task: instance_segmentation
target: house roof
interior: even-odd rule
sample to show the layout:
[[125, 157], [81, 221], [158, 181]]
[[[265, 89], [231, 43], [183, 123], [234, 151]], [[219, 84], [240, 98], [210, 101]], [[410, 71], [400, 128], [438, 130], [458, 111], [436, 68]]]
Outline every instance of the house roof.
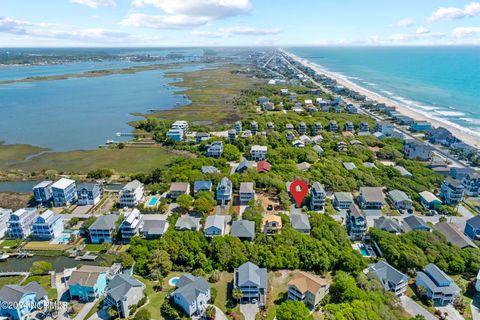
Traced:
[[427, 228], [429, 230], [431, 229], [425, 222], [424, 220], [414, 215], [410, 215], [403, 220], [405, 224], [407, 224], [410, 230], [415, 230]]
[[107, 294], [116, 301], [120, 301], [125, 299], [131, 289], [135, 287], [143, 287], [145, 285], [132, 276], [123, 274], [118, 274], [113, 277], [113, 279], [109, 281]]
[[163, 235], [166, 231], [168, 229], [168, 225], [169, 225], [167, 220], [150, 220], [144, 219], [143, 224], [143, 229], [142, 227], [143, 232], [148, 234], [149, 235]]
[[63, 189], [67, 188], [69, 186], [73, 183], [75, 183], [75, 181], [70, 179], [64, 178], [62, 178], [58, 180], [51, 185], [52, 188]]
[[[417, 279], [421, 279], [425, 283], [428, 288], [434, 292], [441, 292], [444, 294], [454, 294], [452, 295], [458, 294], [460, 290], [458, 286], [441, 270], [437, 266], [433, 264], [428, 264], [425, 268], [425, 272], [419, 271], [417, 273]], [[444, 281], [450, 281], [450, 285], [446, 286], [442, 286], [438, 285], [440, 283]]]
[[391, 200], [395, 203], [400, 202], [407, 201], [411, 202], [411, 200], [407, 195], [406, 193], [400, 190], [391, 190], [393, 191], [389, 191], [388, 194]]
[[355, 164], [351, 162], [344, 162], [343, 165], [346, 170], [352, 170], [357, 168]]
[[135, 190], [139, 187], [143, 185], [140, 181], [136, 180], [134, 180], [126, 184], [123, 188], [123, 190], [128, 190], [133, 191]]
[[83, 190], [83, 189], [89, 192], [93, 192], [95, 189], [99, 189], [100, 187], [100, 185], [96, 183], [81, 183], [77, 185], [77, 190]]
[[255, 166], [257, 164], [253, 161], [250, 161], [246, 159], [243, 159], [239, 164], [236, 169], [236, 171], [240, 171], [241, 170], [250, 168]]
[[324, 279], [306, 272], [300, 271], [289, 281], [288, 285], [295, 286], [298, 291], [303, 294], [307, 292], [307, 291], [316, 294], [322, 287], [326, 287], [330, 284]]
[[81, 269], [72, 272], [70, 277], [68, 281], [68, 285], [76, 285], [92, 287], [97, 283], [100, 273], [101, 272], [89, 271], [81, 271]]
[[205, 230], [211, 227], [217, 228], [218, 229], [223, 230], [225, 226], [225, 222], [226, 220], [224, 215], [211, 215], [206, 218], [205, 226]]
[[454, 225], [450, 223], [446, 222], [440, 222], [435, 225], [435, 229], [445, 236], [449, 242], [461, 248], [470, 247], [477, 248], [477, 245], [470, 239], [466, 236]]
[[39, 300], [49, 295], [47, 294], [46, 290], [38, 283], [39, 282], [33, 281], [23, 286], [23, 287], [25, 291], [30, 292], [34, 292], [36, 296], [36, 299]]
[[265, 160], [263, 160], [257, 163], [257, 171], [260, 172], [269, 172], [271, 170], [271, 166], [269, 162]]
[[361, 187], [360, 190], [360, 194], [362, 195], [366, 202], [374, 202], [385, 203], [384, 197], [383, 195], [382, 188], [380, 187]]
[[309, 220], [309, 216], [305, 214], [299, 213], [295, 213], [290, 215], [290, 222], [293, 228], [299, 230], [310, 230], [311, 226]]
[[209, 173], [217, 173], [220, 171], [214, 166], [202, 166], [201, 169], [202, 173], [206, 174]]
[[46, 180], [44, 181], [43, 181], [34, 186], [33, 189], [38, 188], [44, 188], [49, 186], [54, 182], [50, 180]]
[[279, 228], [281, 228], [282, 224], [282, 220], [280, 216], [273, 214], [266, 214], [263, 218], [263, 225], [264, 225], [271, 222], [276, 222]]
[[208, 282], [204, 278], [200, 277], [195, 277], [189, 274], [183, 276], [178, 280], [176, 285], [177, 289], [174, 292], [174, 294], [182, 296], [185, 301], [189, 304], [193, 303], [197, 298], [199, 294], [204, 293], [210, 290], [210, 286]]
[[478, 215], [474, 217], [467, 220], [466, 223], [473, 227], [475, 229], [479, 229], [480, 227], [480, 215]]
[[236, 221], [233, 221], [232, 224], [231, 231], [231, 235], [234, 236], [241, 238], [254, 238], [255, 236], [255, 224], [253, 221], [245, 220], [240, 220]]
[[183, 216], [179, 218], [178, 218], [176, 222], [175, 227], [177, 229], [198, 229], [200, 225], [200, 218], [193, 217], [189, 216]]
[[114, 228], [119, 216], [114, 214], [109, 214], [107, 215], [103, 215], [97, 218], [92, 224], [89, 228], [89, 230], [99, 230], [97, 229], [105, 230], [109, 230]]
[[240, 187], [239, 192], [242, 193], [254, 193], [254, 186], [253, 182], [242, 182], [241, 184], [240, 182]]
[[230, 192], [232, 188], [232, 184], [231, 180], [226, 177], [223, 177], [217, 187], [217, 190], [221, 188], [224, 188], [226, 193], [228, 193]]
[[349, 192], [335, 192], [334, 195], [338, 202], [351, 202], [353, 201], [353, 197], [351, 193]]
[[365, 217], [365, 215], [356, 204], [353, 203], [350, 207], [349, 210], [350, 214], [354, 217]]
[[267, 269], [263, 268], [260, 268], [256, 265], [250, 262], [246, 262], [238, 268], [236, 269], [237, 285], [241, 287], [246, 286], [255, 286], [259, 288], [263, 288], [266, 289], [268, 285], [268, 278]]
[[175, 182], [171, 183], [169, 191], [172, 192], [182, 192], [186, 193], [188, 191], [189, 187], [189, 183], [187, 182]]
[[47, 293], [44, 288], [43, 288], [35, 281], [33, 281], [24, 286], [21, 286], [16, 284], [10, 285], [5, 285], [0, 291], [0, 301], [5, 302], [12, 303], [16, 303], [20, 301], [24, 295], [34, 293], [37, 300], [39, 300], [47, 296]]
[[399, 224], [394, 220], [383, 216], [379, 218], [374, 220], [374, 224], [375, 228], [376, 228], [390, 232], [399, 233], [401, 232], [401, 228]]
[[432, 193], [428, 191], [422, 191], [424, 192], [420, 192], [419, 194], [423, 199], [429, 203], [432, 202], [440, 202], [441, 204], [441, 200]]
[[311, 164], [307, 162], [304, 162], [297, 164], [297, 169], [301, 171], [307, 171], [311, 166]]
[[393, 167], [398, 170], [402, 176], [412, 176], [412, 174], [406, 169], [402, 166], [397, 165]]
[[381, 260], [369, 268], [369, 272], [375, 274], [377, 278], [388, 291], [393, 287], [393, 288], [403, 282], [408, 281], [408, 276], [402, 273], [383, 260]]
[[268, 149], [267, 146], [254, 145], [251, 147], [251, 151], [267, 152]]
[[212, 181], [206, 180], [202, 180], [200, 181], [195, 181], [194, 184], [194, 189], [195, 191], [199, 190], [203, 190], [208, 189], [206, 190], [211, 190], [212, 186]]

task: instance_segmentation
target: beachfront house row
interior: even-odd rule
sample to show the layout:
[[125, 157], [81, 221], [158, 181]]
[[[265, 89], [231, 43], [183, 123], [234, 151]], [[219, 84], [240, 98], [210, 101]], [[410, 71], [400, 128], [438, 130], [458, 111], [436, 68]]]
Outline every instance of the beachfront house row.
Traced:
[[255, 223], [254, 221], [246, 220], [237, 220], [239, 221], [234, 221], [233, 220], [230, 235], [239, 238], [240, 240], [253, 241], [255, 237]]
[[480, 195], [480, 173], [476, 172], [471, 172], [465, 175], [465, 176], [462, 180], [462, 185], [464, 186], [465, 190], [465, 195], [471, 197], [475, 197]]
[[465, 225], [464, 232], [470, 239], [475, 240], [480, 240], [480, 216], [478, 215], [467, 220]]
[[402, 230], [406, 233], [410, 231], [424, 231], [428, 232], [432, 229], [428, 226], [424, 220], [419, 217], [414, 215], [411, 215], [404, 218], [402, 226]]
[[240, 183], [239, 195], [240, 201], [243, 205], [255, 199], [255, 195], [254, 184], [253, 182], [244, 182]]
[[77, 186], [78, 205], [83, 206], [91, 205], [95, 205], [100, 202], [102, 195], [102, 189], [100, 185], [101, 184], [93, 183], [82, 183]]
[[40, 204], [45, 205], [49, 205], [53, 199], [53, 195], [52, 191], [51, 186], [53, 183], [53, 181], [47, 180], [39, 183], [33, 187], [33, 190], [35, 201]]
[[301, 271], [300, 270], [288, 283], [288, 293], [287, 295], [288, 299], [293, 300], [299, 301], [305, 304], [309, 309], [313, 309], [319, 304], [329, 291], [329, 286], [328, 282], [324, 279], [314, 275]]
[[267, 150], [268, 150], [267, 146], [253, 145], [251, 148], [250, 152], [251, 160], [258, 161], [265, 160], [266, 158]]
[[349, 192], [335, 192], [334, 195], [334, 199], [333, 204], [335, 208], [340, 209], [349, 209], [350, 207], [353, 203], [353, 197], [351, 193]]
[[210, 284], [202, 277], [197, 277], [190, 274], [186, 274], [179, 278], [176, 283], [176, 289], [172, 294], [174, 302], [183, 309], [186, 314], [190, 317], [193, 315], [203, 315], [211, 298]]
[[144, 186], [141, 182], [137, 180], [133, 180], [125, 185], [120, 192], [120, 197], [119, 201], [120, 207], [130, 207], [137, 206], [144, 198]]
[[117, 229], [117, 225], [116, 224], [119, 216], [114, 214], [109, 214], [107, 215], [103, 215], [97, 218], [92, 224], [89, 228], [89, 234], [91, 243], [113, 243], [114, 235]]
[[101, 267], [97, 266], [83, 265], [82, 267], [72, 272], [67, 282], [69, 291], [70, 299], [74, 300], [78, 300], [82, 302], [89, 302], [101, 297], [104, 293], [107, 287], [107, 275], [108, 267]]
[[413, 132], [424, 132], [428, 131], [432, 129], [432, 125], [429, 122], [425, 121], [413, 121], [410, 125], [410, 130]]
[[362, 209], [380, 209], [384, 206], [385, 202], [383, 192], [381, 187], [360, 187], [360, 194], [358, 200], [359, 204]]
[[441, 186], [440, 197], [446, 204], [451, 205], [455, 205], [461, 202], [464, 194], [464, 187], [461, 182], [461, 181], [448, 177], [442, 182]]
[[419, 193], [420, 197], [420, 201], [423, 206], [427, 209], [432, 210], [438, 209], [438, 208], [442, 203], [442, 201], [432, 193], [428, 191], [424, 191]]
[[222, 204], [223, 205], [224, 205], [230, 202], [232, 198], [232, 184], [231, 180], [226, 177], [223, 177], [218, 185], [216, 189], [216, 196], [217, 202]]
[[172, 183], [171, 183], [168, 194], [171, 199], [175, 199], [184, 194], [190, 194], [190, 184], [187, 182], [174, 182]]
[[28, 319], [35, 310], [41, 309], [41, 303], [48, 298], [47, 293], [36, 281], [33, 281], [23, 286], [15, 284], [4, 285], [0, 291], [0, 318], [4, 319], [19, 320]]
[[130, 275], [122, 274], [117, 274], [108, 283], [105, 299], [105, 304], [116, 309], [120, 318], [128, 318], [130, 315], [130, 310], [132, 306], [137, 304], [144, 296], [145, 285], [134, 277]]
[[143, 216], [138, 209], [135, 208], [130, 210], [124, 214], [124, 219], [121, 223], [119, 228], [121, 236], [123, 242], [128, 243], [132, 237], [139, 235], [141, 229], [143, 225]]
[[222, 215], [211, 215], [206, 218], [204, 232], [206, 237], [221, 236], [225, 235], [226, 221], [226, 216]]
[[325, 206], [326, 198], [326, 193], [324, 189], [324, 186], [319, 182], [314, 182], [311, 188], [310, 189], [310, 209], [314, 211], [323, 211]]
[[392, 135], [394, 126], [393, 125], [391, 122], [381, 121], [376, 124], [376, 132], [380, 132], [381, 133], [385, 136], [387, 137], [391, 137]]
[[67, 206], [72, 204], [77, 201], [77, 193], [75, 181], [70, 179], [62, 178], [52, 184], [51, 188], [53, 196], [53, 205], [56, 207]]
[[357, 205], [353, 204], [347, 211], [346, 214], [346, 226], [350, 239], [355, 241], [362, 240], [366, 232], [367, 228], [366, 218], [364, 214]]
[[37, 215], [37, 208], [21, 208], [12, 213], [9, 217], [7, 224], [7, 237], [11, 239], [24, 239], [28, 237], [31, 233], [31, 227], [35, 220]]
[[223, 146], [223, 142], [221, 141], [214, 141], [207, 147], [206, 156], [209, 157], [218, 158], [222, 156], [224, 147]]
[[290, 216], [290, 223], [292, 227], [293, 228], [302, 233], [306, 234], [310, 234], [311, 228], [311, 226], [309, 220], [309, 216], [305, 214], [301, 213], [292, 213]]
[[385, 290], [392, 292], [397, 296], [401, 296], [406, 292], [409, 278], [404, 274], [399, 271], [382, 259], [375, 264], [369, 267], [368, 273], [368, 277], [376, 279], [382, 284]]
[[63, 215], [59, 215], [55, 214], [51, 210], [47, 210], [37, 217], [31, 227], [31, 235], [34, 239], [41, 240], [49, 240], [57, 238], [64, 230], [64, 222]]
[[460, 289], [449, 276], [434, 264], [430, 263], [425, 267], [424, 271], [417, 271], [416, 282], [416, 287], [423, 287], [426, 292], [426, 296], [433, 301], [434, 306], [445, 306], [453, 302], [456, 297], [460, 292]]
[[413, 205], [413, 202], [409, 196], [404, 192], [400, 190], [392, 190], [387, 193], [387, 197], [393, 207], [399, 210], [411, 210]]
[[432, 151], [431, 147], [422, 142], [421, 142], [417, 140], [408, 140], [407, 142], [406, 140], [403, 150], [404, 154], [406, 155], [408, 159], [418, 159], [424, 161], [428, 161], [431, 157], [431, 151]]
[[240, 300], [241, 303], [257, 303], [261, 306], [265, 305], [267, 291], [268, 289], [268, 278], [267, 269], [263, 268], [260, 268], [256, 265], [250, 262], [246, 262], [239, 267], [234, 269], [234, 289], [239, 289], [243, 294]]

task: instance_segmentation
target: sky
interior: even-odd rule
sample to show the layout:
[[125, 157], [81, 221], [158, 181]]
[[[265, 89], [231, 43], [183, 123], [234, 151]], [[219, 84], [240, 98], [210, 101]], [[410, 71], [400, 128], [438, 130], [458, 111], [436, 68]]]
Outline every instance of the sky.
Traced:
[[138, 46], [262, 46], [363, 45], [375, 46], [386, 45], [480, 45], [480, 2], [453, 0], [257, 0], [0, 0], [0, 47], [68, 47], [109, 46], [113, 47]]

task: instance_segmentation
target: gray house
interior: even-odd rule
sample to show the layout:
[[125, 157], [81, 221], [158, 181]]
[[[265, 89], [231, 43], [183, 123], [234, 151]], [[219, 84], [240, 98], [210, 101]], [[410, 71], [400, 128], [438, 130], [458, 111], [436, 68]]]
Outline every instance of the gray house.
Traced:
[[379, 218], [374, 220], [374, 227], [388, 232], [398, 234], [396, 233], [401, 233], [402, 230], [400, 226], [396, 220], [382, 216]]
[[237, 237], [242, 240], [247, 240], [252, 242], [255, 237], [255, 224], [253, 221], [245, 220], [239, 220], [237, 221], [233, 221], [232, 224], [231, 231], [231, 235]]
[[396, 269], [383, 260], [380, 260], [375, 264], [369, 267], [368, 276], [370, 278], [376, 278], [383, 286], [385, 290], [390, 291], [394, 293], [398, 296], [403, 295], [406, 291], [408, 283], [408, 276], [407, 276]]
[[431, 230], [430, 226], [427, 225], [424, 220], [414, 215], [411, 215], [403, 219], [402, 229], [405, 233], [411, 231], [425, 231], [429, 232]]
[[413, 203], [406, 193], [400, 190], [393, 190], [388, 192], [387, 197], [390, 202], [392, 206], [399, 210], [408, 210], [412, 208]]
[[178, 279], [176, 285], [176, 289], [172, 294], [174, 302], [182, 308], [189, 317], [193, 315], [202, 315], [206, 309], [211, 297], [210, 285], [203, 277], [196, 277], [190, 274], [187, 274]]
[[193, 216], [185, 216], [178, 218], [175, 225], [175, 230], [182, 231], [190, 230], [193, 231], [198, 231], [200, 228], [200, 218], [192, 217]]
[[221, 236], [223, 236], [225, 232], [226, 220], [224, 215], [211, 215], [206, 218], [206, 219], [204, 231], [206, 237]]
[[123, 274], [117, 274], [108, 283], [107, 290], [107, 294], [104, 301], [109, 305], [113, 307], [118, 311], [119, 317], [124, 318], [128, 318], [130, 315], [130, 307], [137, 304], [139, 300], [143, 298], [144, 294], [145, 285], [132, 276]]
[[147, 239], [157, 239], [161, 237], [168, 230], [169, 224], [167, 220], [165, 215], [157, 214], [145, 214], [143, 220], [143, 226], [141, 232], [143, 236]]
[[477, 248], [477, 245], [452, 223], [444, 222], [440, 222], [435, 225], [435, 229], [444, 235], [449, 242], [461, 248], [471, 247], [472, 248]]
[[257, 303], [261, 306], [265, 305], [266, 297], [268, 286], [268, 276], [267, 269], [263, 268], [260, 268], [256, 265], [250, 262], [247, 262], [242, 265], [234, 270], [234, 288], [242, 291], [243, 295], [240, 301], [242, 303]]
[[308, 215], [300, 213], [292, 213], [290, 216], [290, 222], [292, 227], [298, 231], [303, 233], [306, 234], [310, 234], [311, 228]]
[[434, 264], [429, 263], [425, 268], [424, 271], [417, 271], [416, 282], [417, 287], [421, 287], [425, 288], [426, 292], [426, 296], [432, 300], [435, 306], [445, 306], [453, 302], [455, 298], [460, 292], [460, 288], [455, 284], [453, 280]]
[[475, 240], [479, 240], [480, 238], [480, 216], [476, 216], [466, 221], [464, 232], [470, 239]]
[[353, 197], [351, 193], [349, 192], [335, 192], [334, 195], [334, 199], [333, 204], [335, 208], [340, 209], [349, 209], [350, 207], [353, 203]]

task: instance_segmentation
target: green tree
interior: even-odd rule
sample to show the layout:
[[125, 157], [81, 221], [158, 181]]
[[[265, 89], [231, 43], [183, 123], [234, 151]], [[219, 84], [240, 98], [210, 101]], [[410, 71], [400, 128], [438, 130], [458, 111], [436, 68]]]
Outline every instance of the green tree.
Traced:
[[113, 319], [116, 319], [118, 316], [118, 312], [115, 308], [111, 307], [109, 308], [108, 309], [108, 316]]
[[135, 262], [132, 256], [129, 254], [125, 252], [121, 252], [117, 257], [117, 262], [121, 263], [122, 267], [125, 268], [129, 268], [133, 266]]
[[46, 261], [34, 261], [30, 269], [30, 272], [35, 275], [39, 275], [44, 274], [51, 270], [52, 268], [52, 264]]
[[208, 306], [206, 310], [205, 314], [207, 318], [207, 319], [211, 320], [215, 319], [216, 314], [216, 310], [214, 306]]
[[183, 210], [188, 211], [192, 205], [194, 201], [193, 197], [187, 194], [183, 194], [179, 196], [178, 196], [176, 200], [177, 203]]
[[236, 161], [240, 160], [241, 154], [239, 150], [236, 146], [230, 144], [226, 144], [224, 147], [223, 155], [222, 156], [229, 161]]
[[152, 319], [150, 311], [144, 308], [139, 310], [138, 310], [133, 319], [136, 320], [148, 320]]
[[201, 194], [195, 200], [193, 205], [194, 209], [204, 216], [209, 213], [215, 208], [216, 202], [211, 193], [207, 192], [200, 192]]
[[236, 300], [238, 304], [241, 298], [242, 299], [244, 295], [241, 289], [237, 288], [235, 288], [234, 290], [233, 288], [232, 294], [232, 298]]
[[280, 305], [277, 310], [276, 315], [278, 320], [301, 320], [312, 319], [309, 309], [302, 302], [298, 301], [291, 300], [287, 300]]

